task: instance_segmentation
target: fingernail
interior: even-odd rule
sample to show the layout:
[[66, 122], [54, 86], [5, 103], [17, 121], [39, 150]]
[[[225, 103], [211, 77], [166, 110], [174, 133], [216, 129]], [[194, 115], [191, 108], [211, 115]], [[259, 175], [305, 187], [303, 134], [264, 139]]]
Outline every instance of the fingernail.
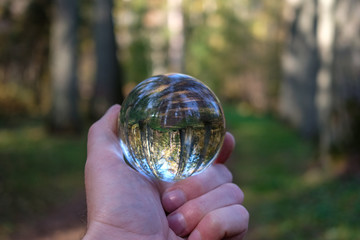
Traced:
[[177, 213], [173, 215], [170, 215], [167, 217], [169, 225], [170, 228], [174, 231], [176, 235], [181, 236], [184, 232], [186, 228], [186, 226], [185, 219], [183, 215], [179, 213]]
[[184, 192], [181, 190], [177, 189], [166, 193], [164, 194], [162, 199], [164, 208], [167, 212], [171, 212], [175, 210], [186, 202], [186, 198]]
[[194, 230], [189, 237], [188, 240], [201, 240], [202, 238], [200, 232], [198, 230]]

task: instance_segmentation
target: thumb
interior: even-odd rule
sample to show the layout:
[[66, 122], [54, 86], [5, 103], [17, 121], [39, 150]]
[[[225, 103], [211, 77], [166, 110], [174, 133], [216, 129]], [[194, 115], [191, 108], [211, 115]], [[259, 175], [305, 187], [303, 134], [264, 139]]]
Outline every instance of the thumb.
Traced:
[[88, 134], [88, 153], [90, 149], [95, 148], [101, 147], [105, 145], [112, 144], [115, 140], [117, 143], [117, 124], [118, 116], [121, 106], [117, 104], [109, 108], [102, 118], [101, 118], [90, 127]]

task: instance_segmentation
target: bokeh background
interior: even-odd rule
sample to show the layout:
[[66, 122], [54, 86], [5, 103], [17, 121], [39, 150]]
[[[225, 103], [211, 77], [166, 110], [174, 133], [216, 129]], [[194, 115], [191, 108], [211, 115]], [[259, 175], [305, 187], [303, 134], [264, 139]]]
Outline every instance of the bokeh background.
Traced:
[[86, 157], [86, 135], [88, 127], [105, 112], [108, 107], [121, 101], [137, 83], [153, 75], [170, 72], [182, 72], [200, 79], [216, 92], [225, 110], [228, 130], [235, 135], [237, 145], [228, 165], [246, 196], [244, 203], [251, 215], [248, 239], [322, 239], [331, 240], [358, 239], [360, 235], [360, 143], [360, 2], [356, 0], [288, 0], [271, 1], [259, 0], [79, 0], [0, 0], [0, 239], [80, 239], [85, 230], [86, 211], [83, 181], [83, 169]]

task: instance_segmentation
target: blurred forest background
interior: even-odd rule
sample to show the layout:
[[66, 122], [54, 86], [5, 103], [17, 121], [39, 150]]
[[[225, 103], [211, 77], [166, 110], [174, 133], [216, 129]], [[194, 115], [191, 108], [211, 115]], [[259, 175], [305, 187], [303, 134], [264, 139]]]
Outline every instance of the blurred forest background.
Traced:
[[0, 0], [0, 239], [80, 239], [85, 230], [86, 213], [83, 184], [83, 168], [86, 157], [86, 133], [89, 126], [104, 113], [109, 106], [122, 100], [137, 83], [153, 75], [170, 72], [182, 72], [200, 79], [216, 92], [225, 110], [228, 130], [235, 135], [237, 146], [229, 165], [236, 181], [244, 190], [246, 198], [244, 204], [251, 214], [250, 227], [247, 239], [357, 239], [360, 235], [360, 176], [360, 2], [356, 0], [288, 0], [271, 1], [257, 0], [107, 0], [81, 1], [65, 0]]

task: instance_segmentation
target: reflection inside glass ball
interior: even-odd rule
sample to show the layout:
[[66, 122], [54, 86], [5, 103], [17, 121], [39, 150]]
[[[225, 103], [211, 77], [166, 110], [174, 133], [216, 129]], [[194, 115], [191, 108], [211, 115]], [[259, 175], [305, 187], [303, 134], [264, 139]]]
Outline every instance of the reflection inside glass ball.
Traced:
[[170, 182], [177, 181], [198, 173], [207, 168], [216, 157], [222, 144], [225, 133], [225, 122], [223, 112], [218, 99], [210, 89], [198, 80], [190, 76], [182, 74], [169, 74], [151, 77], [142, 82], [133, 89], [123, 103], [120, 113], [118, 126], [121, 146], [127, 163], [135, 169], [148, 177]]

